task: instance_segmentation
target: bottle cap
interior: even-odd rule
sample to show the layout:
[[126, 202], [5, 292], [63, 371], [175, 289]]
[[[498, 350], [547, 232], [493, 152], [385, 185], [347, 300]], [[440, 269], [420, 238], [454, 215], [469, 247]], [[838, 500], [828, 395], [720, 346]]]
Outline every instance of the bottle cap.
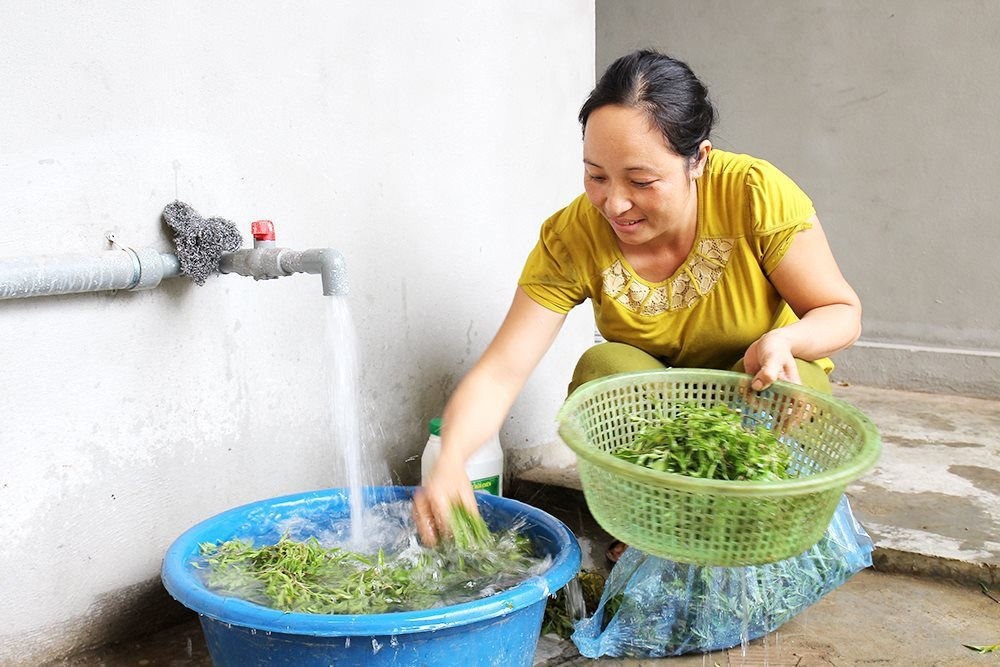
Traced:
[[429, 422], [429, 432], [433, 435], [440, 436], [440, 434], [442, 419], [441, 417], [434, 417]]

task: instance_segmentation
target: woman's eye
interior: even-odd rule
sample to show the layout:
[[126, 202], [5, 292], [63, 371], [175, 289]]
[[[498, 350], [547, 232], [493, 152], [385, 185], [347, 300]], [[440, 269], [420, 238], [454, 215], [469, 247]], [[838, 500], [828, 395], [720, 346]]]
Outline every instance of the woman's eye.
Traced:
[[632, 181], [632, 184], [636, 187], [640, 188], [644, 188], [649, 186], [653, 184], [655, 181], [648, 181], [644, 182], [636, 181]]
[[606, 179], [606, 177], [589, 174], [588, 175], [589, 180], [596, 182], [604, 182]]

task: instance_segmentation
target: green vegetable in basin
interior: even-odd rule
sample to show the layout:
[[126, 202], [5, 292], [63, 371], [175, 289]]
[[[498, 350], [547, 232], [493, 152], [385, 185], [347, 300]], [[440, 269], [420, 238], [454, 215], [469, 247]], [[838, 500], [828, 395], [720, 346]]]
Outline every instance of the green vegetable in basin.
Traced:
[[276, 544], [256, 546], [249, 540], [233, 539], [218, 544], [201, 544], [202, 557], [193, 566], [203, 570], [206, 584], [213, 591], [289, 612], [328, 614], [366, 614], [431, 608], [479, 598], [514, 585], [539, 569], [544, 561], [532, 555], [531, 541], [513, 528], [492, 533], [482, 518], [472, 514], [463, 507], [454, 507], [452, 515], [453, 540], [444, 540], [435, 550], [422, 547], [414, 541], [396, 554], [387, 554], [380, 548], [376, 554], [356, 553], [337, 546], [326, 547], [314, 537], [298, 542], [284, 535]]

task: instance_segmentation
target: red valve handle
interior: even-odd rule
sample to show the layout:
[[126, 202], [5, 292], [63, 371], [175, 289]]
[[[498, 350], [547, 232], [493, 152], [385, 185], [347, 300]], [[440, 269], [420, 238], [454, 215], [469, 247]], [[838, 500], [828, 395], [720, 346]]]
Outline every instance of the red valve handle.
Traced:
[[274, 226], [271, 220], [259, 220], [251, 223], [251, 232], [255, 241], [275, 241], [275, 236]]

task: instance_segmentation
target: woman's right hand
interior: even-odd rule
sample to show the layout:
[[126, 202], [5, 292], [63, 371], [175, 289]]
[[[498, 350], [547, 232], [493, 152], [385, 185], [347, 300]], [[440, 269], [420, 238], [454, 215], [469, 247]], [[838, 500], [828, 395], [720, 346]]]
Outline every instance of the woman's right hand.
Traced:
[[443, 451], [435, 464], [426, 483], [415, 492], [413, 499], [413, 516], [421, 542], [428, 547], [436, 546], [440, 539], [451, 534], [450, 523], [452, 506], [461, 503], [475, 516], [479, 514], [471, 484], [462, 462], [459, 457], [446, 456]]
[[753, 376], [751, 387], [754, 391], [762, 391], [766, 389], [777, 380], [783, 380], [797, 384], [801, 384], [797, 366], [791, 349], [791, 345], [782, 329], [775, 329], [764, 334], [749, 346], [743, 358], [745, 372]]
[[498, 332], [480, 359], [462, 380], [446, 406], [443, 415], [442, 450], [425, 484], [414, 494], [413, 513], [421, 541], [428, 546], [435, 545], [442, 536], [450, 533], [451, 508], [458, 502], [478, 517], [474, 493], [465, 468], [465, 461], [475, 450], [468, 445], [482, 442], [498, 429], [526, 380], [556, 336], [566, 316], [548, 309], [534, 301], [522, 288], [518, 287], [509, 311]]

